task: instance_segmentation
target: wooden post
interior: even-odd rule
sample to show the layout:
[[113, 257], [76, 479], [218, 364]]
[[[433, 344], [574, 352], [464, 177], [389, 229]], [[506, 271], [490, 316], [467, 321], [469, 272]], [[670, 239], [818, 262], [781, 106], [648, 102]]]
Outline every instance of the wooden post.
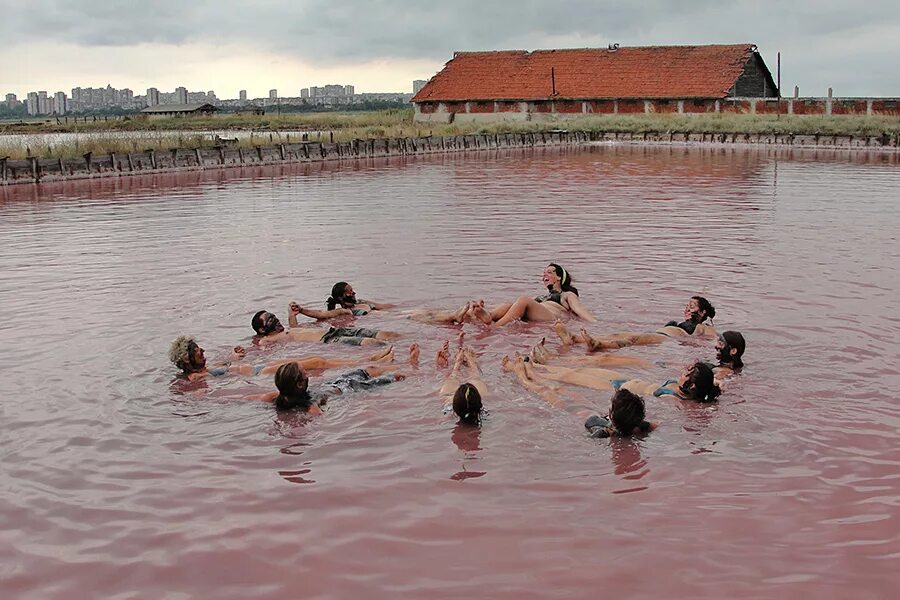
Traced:
[[134, 171], [134, 165], [131, 152], [126, 154], [129, 171]]
[[286, 158], [285, 147], [284, 143], [279, 145], [281, 159], [283, 162]]
[[245, 158], [244, 160], [244, 155], [243, 148], [238, 147], [239, 156], [239, 160], [242, 165], [244, 164]]
[[260, 163], [261, 162], [263, 161], [263, 157], [262, 148], [261, 146], [256, 146], [257, 155]]
[[154, 171], [157, 167], [156, 159], [155, 154], [155, 149], [151, 149], [147, 152], [149, 152], [149, 157], [151, 166]]
[[40, 168], [37, 157], [30, 157], [29, 159], [31, 163], [31, 167], [32, 173], [35, 183], [38, 183], [40, 179]]
[[5, 181], [7, 180], [7, 173], [6, 164], [9, 157], [0, 158], [0, 180]]
[[115, 153], [110, 153], [109, 155], [111, 167], [112, 170], [115, 171], [117, 170], [117, 166], [116, 157]]
[[88, 152], [83, 155], [83, 157], [85, 161], [88, 173], [90, 174], [90, 173], [92, 169], [92, 162], [91, 155], [92, 157], [92, 152]]
[[225, 163], [225, 158], [224, 147], [220, 146], [217, 148], [219, 154], [220, 164], [224, 165]]
[[203, 166], [203, 162], [200, 149], [199, 147], [195, 149], [195, 155], [198, 166], [198, 167], [202, 167]]
[[62, 160], [61, 156], [58, 160], [59, 169], [62, 176], [63, 175], [65, 174], [65, 170], [63, 158]]

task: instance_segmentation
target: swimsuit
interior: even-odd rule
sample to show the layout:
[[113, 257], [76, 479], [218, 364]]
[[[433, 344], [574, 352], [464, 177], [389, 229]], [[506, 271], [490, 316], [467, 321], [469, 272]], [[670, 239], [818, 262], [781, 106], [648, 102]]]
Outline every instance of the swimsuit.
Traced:
[[[223, 366], [210, 368], [207, 371], [210, 375], [215, 377], [222, 376], [226, 375], [229, 371], [230, 366]], [[253, 375], [257, 375], [264, 369], [266, 365], [254, 365], [253, 370], [254, 368]]]
[[339, 342], [354, 345], [360, 345], [362, 342], [362, 338], [374, 338], [379, 334], [377, 330], [368, 329], [366, 328], [332, 327], [322, 336], [321, 341], [324, 343]]
[[[694, 321], [687, 320], [679, 323], [673, 320], [666, 324], [666, 326], [672, 326], [677, 327], [685, 331], [688, 335], [693, 335], [697, 325]], [[664, 335], [668, 335], [666, 333], [660, 332]]]
[[609, 419], [605, 417], [601, 417], [597, 415], [593, 415], [585, 421], [584, 426], [589, 432], [591, 437], [600, 438], [604, 438], [611, 437], [616, 434], [616, 430]]
[[346, 373], [324, 385], [327, 387], [337, 388], [343, 392], [356, 391], [394, 382], [395, 380], [393, 375], [383, 375], [375, 378], [371, 377], [367, 371], [363, 369], [357, 369]]
[[555, 302], [558, 304], [562, 304], [561, 301], [561, 293], [557, 292], [553, 292], [541, 296], [535, 297], [534, 300], [539, 303], [550, 301]]
[[355, 316], [361, 316], [365, 315], [369, 313], [369, 310], [361, 308], [357, 309], [352, 309], [352, 315]]
[[667, 395], [677, 395], [677, 391], [666, 386], [677, 382], [677, 379], [670, 379], [665, 382], [658, 388], [652, 394], [656, 397]]

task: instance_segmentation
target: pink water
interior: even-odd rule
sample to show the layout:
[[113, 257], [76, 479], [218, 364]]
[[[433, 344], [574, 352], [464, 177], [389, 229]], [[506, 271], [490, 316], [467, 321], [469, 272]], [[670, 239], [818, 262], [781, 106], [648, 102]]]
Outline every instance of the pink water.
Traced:
[[[0, 189], [0, 417], [0, 586], [4, 597], [225, 598], [524, 598], [610, 596], [669, 598], [897, 598], [900, 547], [900, 420], [897, 403], [900, 318], [900, 174], [897, 154], [607, 146], [584, 149], [550, 149], [200, 173]], [[251, 313], [266, 307], [283, 317], [288, 300], [320, 304], [336, 280], [350, 280], [360, 296], [404, 306], [452, 307], [481, 296], [491, 303], [540, 292], [540, 273], [550, 260], [567, 266], [587, 305], [601, 318], [592, 331], [648, 330], [679, 315], [687, 296], [700, 291], [716, 305], [718, 330], [739, 329], [749, 340], [744, 373], [730, 382], [717, 406], [688, 406], [665, 399], [648, 400], [649, 417], [662, 425], [645, 440], [588, 439], [579, 421], [524, 391], [498, 366], [501, 357], [552, 333], [546, 324], [516, 324], [499, 333], [463, 327], [485, 368], [490, 416], [479, 433], [459, 429], [441, 413], [432, 355], [458, 328], [417, 324], [392, 311], [359, 318], [356, 323], [400, 332], [423, 347], [423, 365], [403, 383], [333, 401], [325, 416], [309, 424], [277, 417], [271, 406], [239, 398], [272, 385], [264, 376], [211, 381], [185, 393], [165, 355], [174, 336], [193, 333], [214, 360], [236, 343], [248, 343]], [[632, 352], [655, 363], [642, 377], [665, 379], [694, 358], [713, 359], [712, 343], [672, 344]], [[356, 357], [360, 348], [301, 345], [273, 350], [254, 361], [310, 352]], [[608, 405], [609, 393], [585, 393], [600, 412]]]

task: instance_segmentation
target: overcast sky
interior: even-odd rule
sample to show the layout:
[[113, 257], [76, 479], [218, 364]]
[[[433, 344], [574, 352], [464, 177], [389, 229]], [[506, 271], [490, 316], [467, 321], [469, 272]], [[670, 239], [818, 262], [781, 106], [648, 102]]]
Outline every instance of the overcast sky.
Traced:
[[829, 85], [837, 96], [900, 96], [900, 6], [896, 0], [836, 1], [635, 0], [628, 2], [593, 0], [458, 0], [443, 3], [402, 0], [145, 0], [0, 0], [0, 36], [3, 60], [0, 64], [0, 94], [45, 90], [70, 92], [72, 87], [128, 87], [141, 95], [151, 86], [167, 92], [182, 85], [193, 91], [215, 90], [220, 98], [236, 98], [239, 89], [247, 89], [251, 97], [265, 96], [270, 88], [278, 88], [280, 96], [298, 96], [300, 88], [333, 83], [356, 85], [356, 92], [411, 91], [412, 79], [430, 79], [457, 50], [529, 49], [649, 45], [731, 43], [755, 43], [775, 76], [777, 51], [782, 52], [782, 91], [789, 96], [797, 84], [802, 95], [824, 95]]

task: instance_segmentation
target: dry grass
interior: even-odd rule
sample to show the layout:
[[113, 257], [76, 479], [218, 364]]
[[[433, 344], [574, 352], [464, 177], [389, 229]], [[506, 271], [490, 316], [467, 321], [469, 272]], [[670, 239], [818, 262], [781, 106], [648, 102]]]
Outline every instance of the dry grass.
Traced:
[[[79, 141], [61, 141], [50, 132], [31, 126], [26, 129], [33, 139], [26, 150], [19, 142], [0, 140], [0, 157], [24, 158], [28, 154], [47, 157], [78, 157], [89, 151], [99, 154], [136, 152], [151, 148], [159, 149], [209, 147], [217, 143], [209, 131], [252, 131], [251, 136], [240, 140], [239, 145], [245, 147], [298, 140], [301, 131], [308, 132], [310, 141], [328, 141], [343, 142], [360, 139], [532, 132], [560, 129], [602, 132], [749, 133], [779, 133], [872, 136], [900, 134], [900, 117], [870, 116], [832, 116], [710, 114], [692, 115], [598, 115], [553, 121], [447, 125], [414, 123], [412, 109], [369, 112], [327, 113], [306, 113], [279, 115], [222, 115], [188, 120], [177, 118], [149, 121], [144, 119], [71, 125], [63, 132], [85, 134]], [[0, 134], [8, 132], [0, 125]]]

